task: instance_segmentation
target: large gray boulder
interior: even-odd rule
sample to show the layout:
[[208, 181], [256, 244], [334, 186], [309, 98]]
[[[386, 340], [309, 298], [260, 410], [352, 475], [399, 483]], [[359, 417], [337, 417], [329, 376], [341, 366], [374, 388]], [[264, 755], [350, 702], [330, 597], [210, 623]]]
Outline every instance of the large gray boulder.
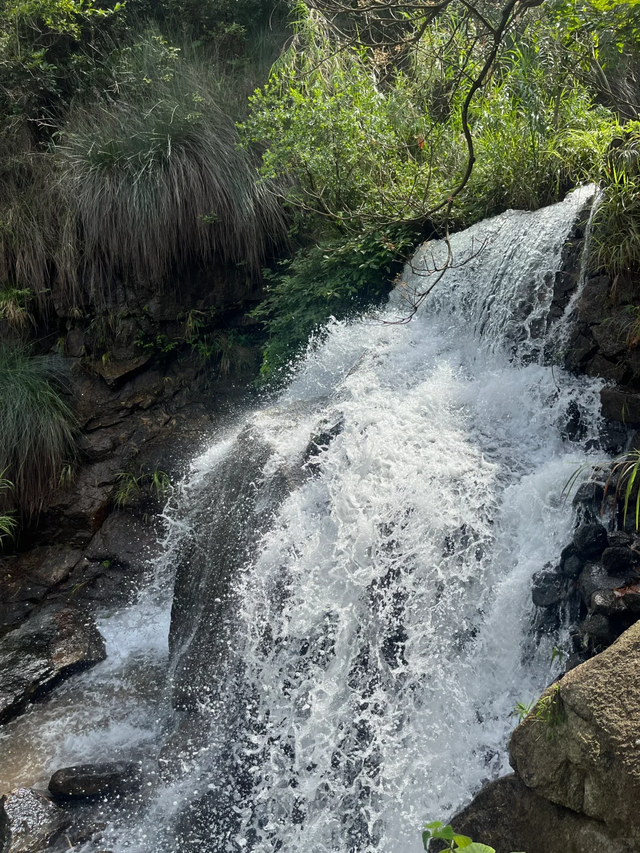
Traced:
[[[547, 690], [535, 708], [513, 733], [510, 744], [511, 764], [527, 787], [544, 798], [602, 823], [640, 850], [640, 623], [636, 623], [605, 651], [569, 672], [557, 683]], [[583, 853], [590, 853], [592, 848], [585, 847]]]

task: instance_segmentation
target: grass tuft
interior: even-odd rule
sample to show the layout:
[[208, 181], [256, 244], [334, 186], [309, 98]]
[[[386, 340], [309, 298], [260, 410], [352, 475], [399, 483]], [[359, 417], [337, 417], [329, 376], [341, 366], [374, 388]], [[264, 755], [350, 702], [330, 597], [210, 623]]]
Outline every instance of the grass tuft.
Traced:
[[0, 499], [5, 507], [14, 504], [27, 519], [38, 514], [48, 493], [58, 485], [63, 467], [75, 458], [76, 423], [73, 414], [59, 394], [65, 379], [55, 358], [47, 356], [30, 356], [25, 349], [1, 344], [0, 349], [0, 470], [13, 485], [12, 490], [5, 490]]

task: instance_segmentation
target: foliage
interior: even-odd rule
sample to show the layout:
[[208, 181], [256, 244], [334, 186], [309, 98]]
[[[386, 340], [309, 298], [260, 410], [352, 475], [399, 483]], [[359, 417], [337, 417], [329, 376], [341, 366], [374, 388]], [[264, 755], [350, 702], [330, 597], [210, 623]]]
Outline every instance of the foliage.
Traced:
[[618, 129], [603, 160], [602, 171], [603, 196], [598, 206], [593, 224], [596, 261], [612, 275], [637, 271], [640, 267], [640, 122], [632, 121]]
[[108, 3], [90, 0], [9, 0], [3, 4], [0, 26], [0, 116], [9, 120], [23, 116], [46, 130], [52, 114], [70, 101], [87, 62], [82, 62], [88, 52], [79, 51], [80, 44], [95, 49], [97, 36], [107, 30], [123, 14], [124, 2]]
[[[612, 113], [593, 104], [593, 94], [580, 81], [568, 80], [566, 52], [553, 15], [542, 10], [512, 33], [483, 91], [477, 94], [469, 109], [477, 161], [465, 191], [443, 204], [462, 179], [467, 167], [468, 150], [460, 110], [469, 80], [479, 73], [485, 55], [478, 22], [458, 12], [454, 4], [429, 25], [395, 65], [388, 52], [353, 46], [338, 50], [331, 26], [318, 12], [299, 5], [295, 40], [274, 68], [268, 83], [251, 98], [251, 112], [241, 129], [245, 144], [261, 148], [263, 177], [281, 182], [286, 203], [294, 212], [292, 238], [312, 244], [270, 279], [267, 301], [256, 314], [265, 319], [269, 336], [263, 364], [263, 378], [278, 376], [312, 331], [333, 315], [342, 316], [384, 294], [396, 265], [420, 231], [443, 235], [511, 207], [534, 209], [558, 200], [577, 183], [594, 178], [617, 125]], [[405, 232], [399, 252], [383, 249], [397, 240], [387, 234]], [[363, 248], [369, 261], [362, 264]]]
[[11, 499], [26, 518], [37, 515], [48, 492], [57, 485], [63, 465], [75, 459], [76, 424], [73, 414], [59, 394], [65, 383], [60, 364], [52, 357], [30, 355], [26, 349], [0, 344], [0, 468], [14, 484]]
[[564, 486], [563, 495], [569, 496], [573, 488], [580, 479], [585, 469], [591, 469], [593, 475], [602, 475], [606, 471], [606, 478], [602, 502], [603, 514], [607, 497], [613, 490], [613, 514], [622, 505], [622, 526], [626, 527], [629, 508], [635, 500], [634, 524], [636, 530], [640, 530], [640, 479], [638, 475], [640, 471], [640, 450], [630, 450], [625, 452], [611, 461], [584, 464], [575, 471]]
[[428, 852], [431, 841], [437, 841], [444, 842], [446, 850], [456, 850], [463, 849], [470, 853], [495, 853], [494, 848], [474, 841], [469, 837], [455, 833], [451, 825], [445, 825], [440, 821], [434, 821], [426, 825], [422, 835], [424, 849]]
[[156, 468], [152, 471], [145, 471], [141, 468], [137, 475], [128, 471], [119, 472], [116, 479], [117, 486], [114, 504], [119, 509], [123, 509], [132, 503], [135, 498], [139, 496], [146, 486], [159, 502], [166, 500], [171, 490], [171, 482], [168, 474]]
[[32, 292], [28, 289], [20, 289], [10, 286], [6, 286], [0, 289], [0, 320], [6, 320], [9, 328], [15, 331], [22, 332], [30, 325], [35, 325], [35, 321], [33, 316], [29, 310], [29, 304], [32, 300], [33, 296]]
[[299, 252], [295, 258], [282, 264], [282, 272], [267, 274], [267, 297], [254, 312], [254, 316], [263, 319], [270, 338], [264, 351], [261, 377], [263, 381], [279, 381], [287, 377], [287, 366], [304, 347], [311, 333], [323, 326], [332, 317], [341, 319], [380, 300], [389, 293], [390, 283], [415, 238], [408, 229], [398, 228], [344, 240], [334, 240]]
[[[0, 514], [0, 547], [3, 547], [3, 539], [13, 537], [17, 529], [18, 525], [13, 512], [4, 510]], [[13, 489], [13, 484], [0, 475], [0, 493], [9, 490]]]

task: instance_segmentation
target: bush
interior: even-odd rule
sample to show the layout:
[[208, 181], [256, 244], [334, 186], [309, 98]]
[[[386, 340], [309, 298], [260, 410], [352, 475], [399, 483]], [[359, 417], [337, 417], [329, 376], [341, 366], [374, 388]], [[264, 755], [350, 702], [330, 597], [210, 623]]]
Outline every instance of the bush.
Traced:
[[60, 366], [53, 357], [31, 356], [25, 349], [10, 347], [3, 343], [0, 347], [0, 471], [13, 485], [12, 490], [4, 491], [1, 496], [5, 507], [11, 500], [27, 519], [38, 513], [46, 496], [59, 482], [64, 465], [72, 463], [75, 457], [76, 437], [76, 426], [73, 414], [59, 394], [64, 382]]
[[602, 179], [603, 196], [595, 214], [593, 228], [597, 263], [613, 275], [638, 271], [640, 267], [640, 122], [629, 122], [613, 140], [604, 160]]
[[285, 262], [281, 273], [268, 275], [267, 297], [253, 314], [262, 319], [269, 335], [269, 341], [264, 349], [261, 376], [262, 381], [279, 381], [287, 379], [290, 364], [304, 349], [310, 335], [324, 325], [332, 317], [343, 319], [372, 304], [380, 302], [389, 292], [395, 273], [400, 270], [406, 254], [416, 241], [416, 235], [407, 229], [398, 228], [349, 240], [337, 240], [300, 251], [293, 260]]

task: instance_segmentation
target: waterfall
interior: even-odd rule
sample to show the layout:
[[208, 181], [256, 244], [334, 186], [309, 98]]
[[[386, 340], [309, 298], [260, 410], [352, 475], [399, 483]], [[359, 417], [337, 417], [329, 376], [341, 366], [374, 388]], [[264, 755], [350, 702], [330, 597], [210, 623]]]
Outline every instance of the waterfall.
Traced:
[[[423, 822], [447, 818], [488, 780], [508, 771], [506, 744], [517, 702], [530, 702], [559, 671], [551, 650], [561, 639], [532, 637], [531, 575], [558, 556], [575, 522], [560, 493], [572, 472], [598, 449], [599, 381], [570, 375], [548, 357], [562, 336], [551, 312], [555, 279], [568, 233], [594, 191], [586, 188], [550, 208], [531, 213], [511, 211], [451, 237], [452, 264], [410, 323], [403, 322], [419, 295], [443, 266], [448, 249], [441, 241], [420, 248], [383, 311], [351, 322], [332, 322], [295, 371], [287, 390], [246, 414], [195, 461], [167, 512], [170, 528], [167, 564], [178, 563], [171, 639], [170, 686], [176, 711], [163, 752], [166, 780], [152, 790], [142, 811], [112, 829], [107, 846], [116, 851], [203, 853], [246, 851], [297, 853], [418, 853]], [[579, 441], [567, 435], [569, 418], [581, 424]]]

